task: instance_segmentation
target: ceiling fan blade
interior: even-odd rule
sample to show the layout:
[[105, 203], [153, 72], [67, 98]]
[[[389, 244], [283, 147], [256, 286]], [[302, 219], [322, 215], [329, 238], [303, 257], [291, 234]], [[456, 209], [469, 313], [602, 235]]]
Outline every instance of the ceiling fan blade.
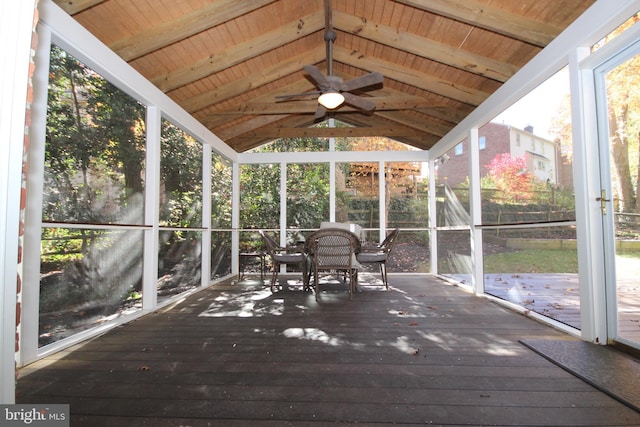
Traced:
[[325, 77], [320, 70], [316, 67], [312, 65], [304, 65], [303, 67], [307, 73], [311, 76], [321, 90], [326, 90], [330, 87], [329, 83]]
[[374, 110], [376, 106], [375, 103], [359, 96], [346, 92], [341, 93], [345, 99], [345, 103], [346, 103], [359, 109], [366, 112], [370, 112]]
[[303, 97], [320, 95], [323, 91], [309, 91], [311, 92], [293, 93], [294, 94], [277, 95], [274, 97], [277, 99], [287, 99]]
[[350, 91], [374, 85], [383, 83], [384, 77], [380, 72], [373, 72], [360, 77], [358, 77], [343, 83], [340, 88], [343, 91]]
[[327, 113], [327, 109], [323, 106], [319, 104], [317, 109], [314, 115], [314, 120], [322, 119], [326, 114]]

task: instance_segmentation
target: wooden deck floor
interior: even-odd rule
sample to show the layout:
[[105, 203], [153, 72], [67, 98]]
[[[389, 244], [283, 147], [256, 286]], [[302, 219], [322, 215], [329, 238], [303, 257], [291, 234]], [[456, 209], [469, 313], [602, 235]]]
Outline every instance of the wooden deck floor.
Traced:
[[562, 333], [427, 275], [391, 276], [391, 291], [365, 284], [350, 302], [345, 288], [326, 285], [319, 304], [296, 284], [274, 294], [257, 282], [228, 281], [192, 295], [181, 302], [113, 330], [100, 337], [47, 358], [21, 370], [17, 386], [17, 403], [70, 403], [73, 426], [98, 426], [321, 425], [356, 423], [368, 425], [482, 425], [527, 426], [640, 425], [640, 414], [605, 395], [518, 343], [518, 339], [571, 339]]
[[[485, 274], [485, 292], [516, 304], [576, 328], [581, 329], [579, 283], [578, 274], [547, 274]], [[617, 293], [618, 315], [618, 326], [620, 337], [636, 342], [640, 342], [640, 283], [635, 279], [619, 280]]]

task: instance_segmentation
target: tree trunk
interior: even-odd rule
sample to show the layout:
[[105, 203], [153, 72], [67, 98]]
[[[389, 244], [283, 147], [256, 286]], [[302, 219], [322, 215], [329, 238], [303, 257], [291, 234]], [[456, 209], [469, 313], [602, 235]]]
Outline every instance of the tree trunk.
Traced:
[[[640, 131], [637, 136], [638, 138], [638, 149], [637, 153], [638, 171], [640, 171]], [[640, 188], [640, 174], [639, 172], [636, 178], [636, 186], [635, 184], [636, 196], [637, 194], [638, 188]], [[640, 205], [636, 200], [636, 204], [634, 212], [636, 213], [640, 213]]]
[[629, 163], [629, 155], [628, 144], [623, 132], [618, 125], [618, 121], [614, 110], [609, 106], [609, 120], [611, 156], [612, 156], [613, 164], [618, 180], [620, 203], [620, 208], [622, 212], [635, 212], [635, 198]]

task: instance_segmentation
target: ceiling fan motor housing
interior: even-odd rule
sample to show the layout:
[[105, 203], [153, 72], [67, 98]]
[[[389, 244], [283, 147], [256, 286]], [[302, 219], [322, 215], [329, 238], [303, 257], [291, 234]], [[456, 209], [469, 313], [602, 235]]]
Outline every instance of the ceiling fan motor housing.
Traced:
[[335, 42], [337, 36], [335, 31], [331, 29], [327, 29], [324, 34], [324, 40], [327, 42]]

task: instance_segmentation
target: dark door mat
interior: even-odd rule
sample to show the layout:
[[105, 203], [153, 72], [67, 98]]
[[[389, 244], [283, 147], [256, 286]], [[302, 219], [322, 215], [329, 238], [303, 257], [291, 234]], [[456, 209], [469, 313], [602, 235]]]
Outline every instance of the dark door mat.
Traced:
[[640, 412], [640, 363], [631, 357], [609, 346], [598, 345], [583, 341], [559, 340], [520, 340], [519, 342], [562, 368], [615, 399]]

